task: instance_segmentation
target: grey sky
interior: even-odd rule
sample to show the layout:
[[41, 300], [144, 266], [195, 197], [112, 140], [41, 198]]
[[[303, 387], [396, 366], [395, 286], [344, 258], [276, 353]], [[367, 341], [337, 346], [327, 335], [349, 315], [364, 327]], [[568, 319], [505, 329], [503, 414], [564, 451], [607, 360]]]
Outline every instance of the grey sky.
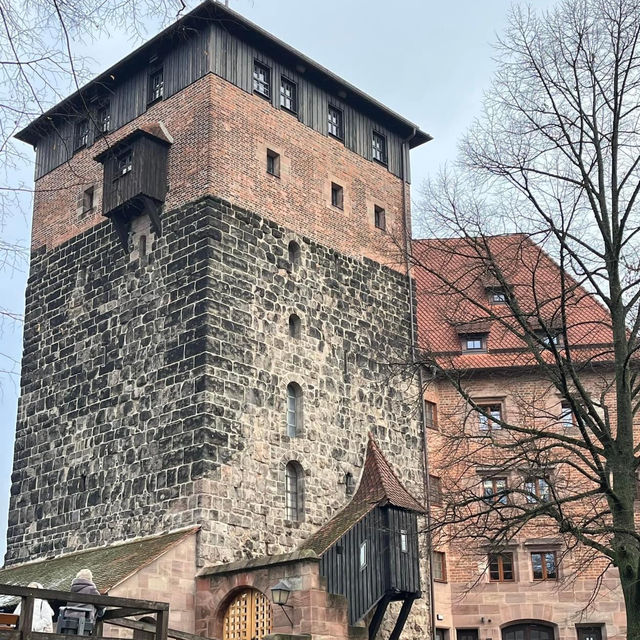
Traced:
[[[417, 186], [444, 163], [455, 158], [457, 141], [480, 111], [483, 92], [488, 88], [493, 70], [491, 44], [505, 27], [511, 0], [398, 0], [391, 2], [380, 0], [230, 0], [231, 7], [417, 124], [435, 139], [412, 153], [412, 174], [415, 196]], [[8, 501], [18, 390], [18, 377], [3, 375], [0, 399], [0, 421], [3, 445], [0, 449], [0, 551], [4, 551]], [[114, 33], [109, 37], [82, 50], [94, 59], [93, 72], [100, 72], [138, 45], [119, 33]], [[0, 278], [0, 298], [15, 311], [23, 310], [26, 272], [15, 272]], [[21, 327], [5, 325], [0, 336], [0, 352], [18, 360], [21, 354]], [[29, 221], [17, 216], [2, 229], [3, 237], [29, 242]], [[545, 9], [557, 4], [558, 0], [531, 0], [535, 9]], [[155, 33], [157, 26], [149, 26], [149, 37]]]

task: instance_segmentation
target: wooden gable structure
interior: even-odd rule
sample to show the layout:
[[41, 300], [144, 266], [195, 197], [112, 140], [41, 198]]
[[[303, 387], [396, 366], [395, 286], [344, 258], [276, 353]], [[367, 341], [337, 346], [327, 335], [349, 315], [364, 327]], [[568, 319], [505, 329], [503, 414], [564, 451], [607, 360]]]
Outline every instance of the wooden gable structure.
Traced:
[[404, 487], [393, 471], [374, 440], [370, 437], [360, 484], [350, 503], [332, 519], [301, 545], [301, 549], [312, 549], [320, 558], [320, 574], [327, 579], [327, 588], [330, 593], [344, 595], [348, 601], [349, 624], [355, 624], [374, 610], [369, 627], [369, 639], [373, 640], [376, 636], [390, 602], [401, 600], [403, 604], [390, 639], [395, 640], [399, 638], [414, 601], [421, 596], [417, 515], [426, 513], [425, 509]]

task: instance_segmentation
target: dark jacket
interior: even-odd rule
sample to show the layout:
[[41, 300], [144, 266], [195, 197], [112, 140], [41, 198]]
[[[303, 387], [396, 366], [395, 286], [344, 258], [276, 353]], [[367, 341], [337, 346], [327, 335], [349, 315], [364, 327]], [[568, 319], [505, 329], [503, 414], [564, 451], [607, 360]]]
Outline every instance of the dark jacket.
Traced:
[[[96, 586], [92, 581], [81, 578], [74, 578], [71, 585], [70, 591], [73, 593], [79, 593], [85, 595], [101, 595]], [[96, 613], [101, 616], [104, 610], [103, 608], [98, 608], [92, 604], [68, 602], [66, 606], [86, 610], [90, 612], [89, 615], [90, 619], [95, 619]]]

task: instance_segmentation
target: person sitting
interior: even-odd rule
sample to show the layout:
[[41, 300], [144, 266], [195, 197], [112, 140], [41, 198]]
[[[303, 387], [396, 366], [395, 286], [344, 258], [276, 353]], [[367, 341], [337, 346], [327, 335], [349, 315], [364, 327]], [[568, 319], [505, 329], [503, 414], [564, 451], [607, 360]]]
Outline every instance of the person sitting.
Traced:
[[[34, 606], [33, 611], [32, 626], [31, 630], [35, 632], [40, 632], [49, 633], [53, 632], [53, 618], [54, 612], [47, 600], [39, 599], [34, 599]], [[44, 589], [43, 585], [37, 582], [30, 582], [27, 586], [30, 588]], [[19, 603], [13, 613], [19, 616], [21, 608], [21, 603]]]
[[[58, 632], [63, 634], [84, 635], [90, 635], [95, 625], [96, 617], [102, 616], [104, 608], [87, 603], [68, 602], [66, 606], [61, 611], [58, 624]], [[70, 592], [85, 595], [101, 595], [93, 581], [92, 572], [88, 569], [83, 569], [78, 572], [71, 585]]]

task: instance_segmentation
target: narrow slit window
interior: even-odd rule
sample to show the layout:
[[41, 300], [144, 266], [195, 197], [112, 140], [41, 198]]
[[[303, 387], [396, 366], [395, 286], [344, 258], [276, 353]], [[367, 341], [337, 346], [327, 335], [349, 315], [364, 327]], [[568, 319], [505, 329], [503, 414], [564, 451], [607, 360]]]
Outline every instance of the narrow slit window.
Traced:
[[288, 258], [289, 264], [291, 269], [300, 265], [301, 261], [301, 249], [299, 244], [295, 241], [291, 241], [288, 246]]
[[295, 339], [299, 339], [301, 335], [301, 322], [300, 317], [295, 314], [291, 314], [289, 317], [289, 336]]
[[337, 184], [332, 182], [331, 185], [331, 202], [332, 206], [340, 209], [344, 209], [343, 198], [343, 187]]
[[366, 540], [361, 543], [360, 547], [359, 560], [360, 570], [365, 569], [368, 563], [368, 541]]
[[299, 436], [302, 426], [302, 389], [297, 383], [290, 383], [287, 387], [287, 410], [286, 414], [287, 430], [287, 435], [292, 438]]
[[400, 549], [402, 553], [408, 553], [408, 540], [407, 531], [405, 530], [400, 530]]
[[139, 240], [138, 247], [139, 257], [144, 258], [147, 254], [147, 239], [146, 235], [141, 235]]
[[382, 230], [386, 230], [386, 216], [385, 209], [377, 205], [374, 205], [374, 215], [375, 227]]
[[83, 192], [82, 205], [82, 211], [84, 215], [94, 208], [94, 187], [92, 186], [88, 188]]
[[285, 518], [293, 522], [301, 520], [304, 508], [302, 490], [302, 470], [298, 463], [292, 461], [287, 463], [285, 470]]

